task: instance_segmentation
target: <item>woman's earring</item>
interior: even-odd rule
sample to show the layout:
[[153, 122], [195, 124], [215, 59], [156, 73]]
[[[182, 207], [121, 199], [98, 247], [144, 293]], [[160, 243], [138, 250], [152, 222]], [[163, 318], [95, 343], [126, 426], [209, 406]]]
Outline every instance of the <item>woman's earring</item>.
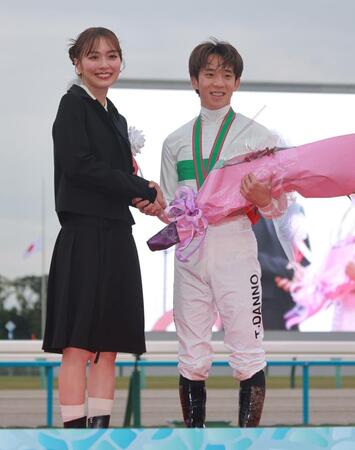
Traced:
[[81, 75], [81, 73], [79, 72], [77, 67], [75, 65], [75, 71], [76, 75], [80, 77]]

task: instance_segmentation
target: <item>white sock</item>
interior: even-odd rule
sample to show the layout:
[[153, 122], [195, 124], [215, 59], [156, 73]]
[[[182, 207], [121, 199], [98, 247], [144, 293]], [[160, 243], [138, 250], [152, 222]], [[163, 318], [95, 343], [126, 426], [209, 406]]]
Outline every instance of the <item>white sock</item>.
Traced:
[[108, 399], [92, 397], [88, 397], [88, 417], [94, 417], [98, 416], [111, 415], [112, 410], [113, 406], [113, 399]]
[[84, 417], [85, 415], [85, 403], [78, 405], [60, 405], [61, 414], [63, 422], [67, 422], [73, 420]]

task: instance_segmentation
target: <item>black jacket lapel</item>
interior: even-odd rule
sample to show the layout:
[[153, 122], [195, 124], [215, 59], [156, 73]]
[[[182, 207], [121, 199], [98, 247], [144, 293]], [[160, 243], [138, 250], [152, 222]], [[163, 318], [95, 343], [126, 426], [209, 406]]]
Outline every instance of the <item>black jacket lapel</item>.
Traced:
[[116, 108], [112, 102], [107, 98], [107, 111], [103, 107], [98, 100], [95, 100], [87, 94], [86, 90], [75, 84], [67, 91], [77, 95], [83, 97], [91, 102], [93, 106], [100, 115], [105, 122], [112, 128], [119, 142], [122, 146], [126, 154], [126, 158], [129, 163], [131, 171], [131, 165], [133, 170], [131, 159], [131, 147], [128, 136], [127, 130], [127, 126], [125, 120], [118, 112]]
[[126, 124], [114, 105], [109, 99], [107, 99], [108, 107], [108, 111], [106, 111], [98, 101], [91, 98], [85, 90], [79, 86], [75, 84], [73, 84], [68, 92], [78, 95], [87, 99], [91, 100], [96, 109], [101, 115], [101, 116], [112, 124], [115, 131], [118, 132], [123, 139], [130, 148], [130, 143], [128, 137]]
[[129, 140], [127, 130], [127, 126], [124, 120], [120, 115], [115, 107], [112, 102], [108, 99], [108, 112], [109, 114], [115, 129], [123, 139], [129, 147], [129, 150], [131, 146]]

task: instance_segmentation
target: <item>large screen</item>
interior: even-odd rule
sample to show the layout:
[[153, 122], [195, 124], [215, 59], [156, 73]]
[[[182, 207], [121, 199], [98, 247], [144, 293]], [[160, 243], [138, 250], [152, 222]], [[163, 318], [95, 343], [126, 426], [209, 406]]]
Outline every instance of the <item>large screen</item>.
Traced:
[[[256, 120], [281, 135], [288, 146], [295, 146], [338, 135], [354, 133], [355, 95], [351, 94], [252, 92], [241, 91], [234, 95], [232, 105], [234, 110]], [[145, 178], [159, 181], [162, 143], [167, 135], [199, 114], [199, 98], [193, 90], [114, 89], [108, 94], [119, 110], [127, 119], [129, 126], [133, 126], [143, 131], [146, 138], [145, 146], [136, 158]], [[136, 222], [134, 232], [140, 257], [142, 272], [145, 301], [146, 331], [174, 331], [172, 308], [174, 249], [165, 251], [152, 253], [145, 244], [147, 240], [164, 226], [158, 219], [145, 216], [133, 210]], [[348, 211], [351, 203], [347, 197], [328, 199], [304, 199], [298, 195], [297, 201], [303, 206], [312, 256], [312, 268], [321, 267], [330, 249], [339, 238], [339, 229], [344, 217]], [[299, 331], [335, 331], [334, 325], [337, 308], [337, 299], [322, 306], [319, 311], [298, 325]]]

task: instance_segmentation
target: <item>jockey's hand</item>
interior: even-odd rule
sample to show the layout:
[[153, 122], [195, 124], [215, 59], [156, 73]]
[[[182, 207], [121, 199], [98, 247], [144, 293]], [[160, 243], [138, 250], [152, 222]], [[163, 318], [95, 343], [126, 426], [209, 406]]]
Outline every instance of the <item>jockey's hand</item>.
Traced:
[[271, 185], [270, 181], [266, 182], [262, 182], [258, 181], [254, 174], [250, 173], [250, 174], [244, 176], [241, 182], [240, 191], [243, 197], [251, 203], [255, 205], [259, 208], [263, 208], [270, 204], [272, 199], [271, 194]]

